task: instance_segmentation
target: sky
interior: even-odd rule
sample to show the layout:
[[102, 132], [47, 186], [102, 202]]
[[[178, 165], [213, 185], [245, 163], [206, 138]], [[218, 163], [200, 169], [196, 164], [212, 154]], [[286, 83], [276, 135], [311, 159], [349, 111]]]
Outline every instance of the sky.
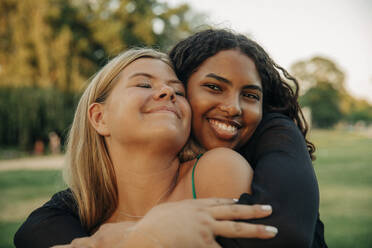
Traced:
[[183, 3], [189, 4], [194, 11], [208, 15], [206, 22], [220, 28], [229, 28], [241, 33], [248, 34], [261, 44], [277, 63], [289, 69], [290, 65], [299, 60], [306, 60], [319, 55], [333, 60], [346, 74], [345, 85], [350, 94], [356, 97], [365, 99], [372, 103], [372, 0], [240, 0], [163, 0], [174, 6]]

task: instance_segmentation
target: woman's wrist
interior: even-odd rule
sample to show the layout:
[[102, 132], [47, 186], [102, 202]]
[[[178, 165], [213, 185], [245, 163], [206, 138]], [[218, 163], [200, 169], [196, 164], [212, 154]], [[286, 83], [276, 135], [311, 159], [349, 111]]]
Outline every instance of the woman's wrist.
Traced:
[[133, 247], [154, 248], [165, 248], [169, 246], [166, 246], [164, 241], [159, 239], [151, 230], [146, 230], [139, 228], [135, 227], [125, 235], [125, 242], [123, 247]]

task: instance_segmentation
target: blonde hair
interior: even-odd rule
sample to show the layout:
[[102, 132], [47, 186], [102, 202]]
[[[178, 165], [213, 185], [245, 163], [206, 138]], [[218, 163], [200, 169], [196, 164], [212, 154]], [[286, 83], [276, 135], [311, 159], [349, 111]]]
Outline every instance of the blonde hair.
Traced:
[[104, 103], [115, 85], [117, 77], [122, 70], [137, 59], [144, 58], [149, 58], [158, 59], [173, 67], [166, 54], [147, 48], [131, 49], [118, 55], [102, 68], [99, 72], [95, 74], [81, 97], [77, 107], [71, 129], [68, 136], [66, 156], [66, 167], [64, 175], [65, 180], [72, 191], [77, 204], [81, 223], [89, 231], [95, 228], [112, 215], [118, 204], [118, 192], [115, 173], [103, 136], [99, 135], [91, 125], [88, 118], [88, 109], [91, 104], [96, 102], [100, 103]]

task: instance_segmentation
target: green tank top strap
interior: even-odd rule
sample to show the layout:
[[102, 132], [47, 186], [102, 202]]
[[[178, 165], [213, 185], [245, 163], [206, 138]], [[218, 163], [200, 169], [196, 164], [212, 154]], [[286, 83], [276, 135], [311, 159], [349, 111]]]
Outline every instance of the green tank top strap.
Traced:
[[195, 163], [192, 170], [192, 189], [193, 199], [197, 199], [195, 185], [194, 174], [195, 176], [195, 169], [198, 162], [200, 158], [200, 156], [201, 158], [203, 154], [198, 154], [200, 155], [197, 155]]

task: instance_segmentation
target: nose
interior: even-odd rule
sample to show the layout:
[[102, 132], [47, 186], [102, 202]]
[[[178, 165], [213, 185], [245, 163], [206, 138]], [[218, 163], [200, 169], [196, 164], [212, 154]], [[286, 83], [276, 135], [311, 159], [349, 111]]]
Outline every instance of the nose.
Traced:
[[219, 105], [219, 107], [221, 111], [226, 113], [230, 116], [239, 116], [242, 114], [242, 110], [240, 104], [239, 97], [231, 96]]
[[173, 88], [166, 85], [162, 87], [161, 87], [153, 96], [155, 100], [170, 100], [171, 102], [175, 102], [176, 98], [175, 96], [175, 92]]

